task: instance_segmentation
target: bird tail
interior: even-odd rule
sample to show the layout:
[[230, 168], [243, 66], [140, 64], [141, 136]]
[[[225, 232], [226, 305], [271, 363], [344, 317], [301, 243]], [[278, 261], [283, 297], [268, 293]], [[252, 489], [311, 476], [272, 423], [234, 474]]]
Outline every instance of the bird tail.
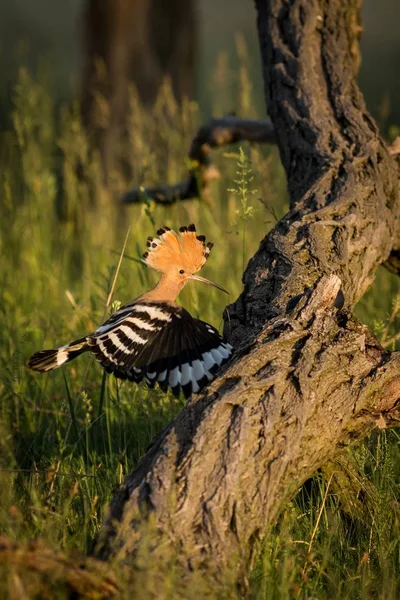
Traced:
[[59, 367], [73, 359], [89, 349], [89, 347], [86, 338], [82, 338], [67, 345], [65, 345], [56, 349], [44, 350], [38, 352], [32, 355], [28, 362], [29, 367], [34, 370], [44, 372], [52, 370]]

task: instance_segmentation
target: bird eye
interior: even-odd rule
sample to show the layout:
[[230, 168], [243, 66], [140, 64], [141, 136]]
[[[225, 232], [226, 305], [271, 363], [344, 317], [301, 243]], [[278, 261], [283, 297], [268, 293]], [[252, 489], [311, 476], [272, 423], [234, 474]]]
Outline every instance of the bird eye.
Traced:
[[179, 272], [180, 274], [184, 274], [184, 270], [182, 268]]

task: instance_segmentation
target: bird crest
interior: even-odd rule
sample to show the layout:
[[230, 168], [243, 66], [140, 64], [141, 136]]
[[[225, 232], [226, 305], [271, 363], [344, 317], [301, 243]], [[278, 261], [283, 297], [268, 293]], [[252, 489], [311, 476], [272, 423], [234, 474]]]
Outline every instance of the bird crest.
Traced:
[[143, 255], [144, 262], [150, 267], [161, 273], [165, 273], [175, 266], [177, 266], [188, 274], [193, 274], [200, 270], [204, 265], [214, 244], [210, 242], [206, 244], [206, 238], [202, 235], [197, 235], [195, 224], [190, 224], [188, 227], [184, 226], [180, 227], [178, 233], [165, 226], [157, 231], [157, 237], [148, 237], [147, 244], [148, 250]]

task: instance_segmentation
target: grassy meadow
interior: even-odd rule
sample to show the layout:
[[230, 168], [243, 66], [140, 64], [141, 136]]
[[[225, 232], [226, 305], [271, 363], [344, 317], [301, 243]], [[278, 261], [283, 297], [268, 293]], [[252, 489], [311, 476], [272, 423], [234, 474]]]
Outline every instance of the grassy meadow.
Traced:
[[[169, 395], [104, 376], [98, 364], [88, 354], [50, 374], [37, 374], [26, 369], [26, 361], [35, 350], [64, 344], [96, 328], [111, 312], [155, 284], [157, 276], [138, 261], [146, 246], [146, 237], [165, 224], [173, 228], [192, 222], [215, 245], [203, 274], [230, 290], [230, 302], [241, 292], [241, 273], [267, 230], [286, 212], [287, 200], [284, 176], [276, 148], [235, 147], [215, 152], [215, 161], [223, 177], [215, 182], [211, 202], [196, 200], [165, 207], [150, 202], [125, 208], [115, 200], [126, 186], [119, 172], [112, 173], [111, 192], [104, 192], [99, 157], [91, 148], [80, 121], [78, 106], [53, 106], [51, 87], [22, 68], [13, 94], [12, 129], [0, 133], [0, 534], [24, 543], [38, 537], [55, 550], [87, 552], [101, 526], [103, 512], [113, 492], [145, 452], [153, 437], [181, 410], [181, 403]], [[329, 477], [319, 475], [299, 492], [265, 542], [251, 578], [251, 596], [258, 600], [302, 598], [332, 599], [399, 598], [399, 557], [400, 438], [396, 431], [382, 431], [350, 451], [362, 471], [378, 490], [368, 502], [370, 516], [361, 524], [341, 511], [341, 498], [331, 493]], [[203, 119], [194, 101], [179, 108], [165, 85], [151, 115], [146, 113], [131, 90], [131, 134], [121, 152], [132, 171], [132, 186], [175, 181], [185, 176], [190, 139]], [[397, 346], [399, 280], [380, 268], [376, 282], [357, 308], [360, 318], [378, 333], [391, 350]], [[216, 116], [233, 109], [241, 116], [255, 117], [245, 63], [236, 75], [232, 105], [218, 101], [228, 76], [221, 65], [213, 76], [214, 112]], [[226, 296], [192, 282], [179, 299], [191, 313], [221, 328]], [[135, 587], [137, 599], [151, 597], [152, 583], [140, 581]], [[196, 597], [196, 591], [180, 596], [178, 586], [175, 594], [169, 589], [157, 588], [158, 598]], [[9, 572], [0, 582], [0, 593], [7, 597]], [[117, 264], [127, 236], [126, 254], [117, 273]]]

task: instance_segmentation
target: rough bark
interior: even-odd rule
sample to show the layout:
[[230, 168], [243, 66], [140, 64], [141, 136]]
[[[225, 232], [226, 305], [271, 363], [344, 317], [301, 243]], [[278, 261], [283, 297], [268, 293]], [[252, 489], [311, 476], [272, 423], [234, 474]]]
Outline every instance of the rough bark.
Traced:
[[359, 31], [358, 11], [360, 2], [329, 3], [309, 1], [295, 2], [292, 6], [285, 2], [259, 2], [258, 25], [263, 58], [266, 104], [276, 130], [281, 157], [287, 174], [292, 209], [264, 241], [251, 261], [244, 276], [245, 291], [229, 312], [234, 341], [250, 335], [268, 319], [284, 311], [287, 301], [313, 286], [323, 273], [336, 273], [341, 277], [346, 306], [352, 306], [372, 283], [377, 265], [387, 259], [392, 249], [400, 244], [397, 167], [380, 137], [376, 125], [368, 113], [356, 81], [355, 62], [348, 57], [355, 56]]
[[368, 434], [375, 427], [390, 426], [400, 421], [400, 354], [385, 351], [372, 334], [353, 316], [351, 309], [375, 278], [375, 269], [400, 247], [400, 209], [398, 169], [366, 109], [356, 82], [360, 2], [356, 0], [256, 0], [266, 99], [287, 177], [291, 200], [290, 211], [264, 239], [244, 274], [244, 292], [230, 308], [225, 330], [237, 349], [232, 362], [201, 397], [192, 400], [155, 442], [115, 496], [103, 540], [103, 555], [115, 552], [120, 560], [130, 560], [140, 545], [140, 521], [149, 517], [153, 526], [151, 544], [155, 556], [160, 547], [174, 549], [183, 565], [195, 571], [205, 565], [219, 578], [231, 567], [243, 585], [257, 545], [300, 485], [347, 446]]
[[121, 141], [126, 132], [129, 109], [129, 86], [135, 84], [143, 104], [151, 106], [165, 77], [170, 77], [173, 90], [178, 100], [194, 94], [194, 71], [197, 27], [193, 0], [87, 0], [84, 22], [84, 53], [85, 57], [82, 81], [82, 111], [84, 122], [92, 133], [94, 145], [101, 151], [106, 181], [116, 162]]

